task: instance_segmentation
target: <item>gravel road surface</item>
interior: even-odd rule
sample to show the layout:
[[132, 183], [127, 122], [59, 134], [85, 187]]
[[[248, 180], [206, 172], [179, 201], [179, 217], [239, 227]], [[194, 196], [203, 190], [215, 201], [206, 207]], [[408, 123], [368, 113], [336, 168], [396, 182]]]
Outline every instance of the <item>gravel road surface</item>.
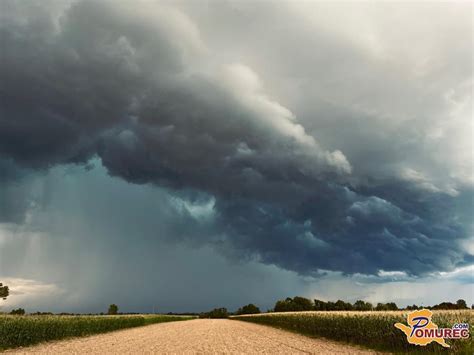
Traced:
[[109, 333], [80, 338], [51, 342], [29, 347], [11, 350], [6, 353], [81, 354], [129, 354], [133, 353], [178, 354], [298, 354], [306, 353], [323, 354], [368, 354], [372, 352], [326, 340], [310, 338], [285, 331], [265, 326], [240, 321], [230, 320], [197, 319], [195, 320], [165, 323], [117, 331]]

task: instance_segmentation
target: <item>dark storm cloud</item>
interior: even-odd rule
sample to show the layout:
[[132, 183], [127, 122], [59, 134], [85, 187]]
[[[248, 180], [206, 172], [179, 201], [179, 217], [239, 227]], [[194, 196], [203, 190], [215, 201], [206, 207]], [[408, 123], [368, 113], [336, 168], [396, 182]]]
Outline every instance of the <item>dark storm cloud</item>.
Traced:
[[[472, 212], [471, 189], [436, 185], [431, 178], [415, 170], [398, 166], [400, 158], [388, 146], [386, 137], [354, 131], [355, 139], [346, 129], [338, 139], [337, 132], [323, 139], [331, 149], [326, 149], [317, 141], [318, 119], [314, 120], [307, 132], [292, 112], [269, 95], [259, 77], [252, 69], [235, 61], [221, 63], [200, 35], [199, 28], [185, 13], [165, 4], [79, 1], [69, 4], [58, 2], [27, 3], [3, 1], [0, 27], [2, 44], [0, 128], [0, 157], [21, 169], [44, 170], [56, 165], [71, 163], [86, 164], [94, 156], [98, 156], [110, 174], [137, 184], [149, 183], [174, 189], [183, 204], [194, 204], [189, 213], [201, 208], [197, 221], [212, 212], [214, 218], [208, 223], [195, 223], [192, 228], [180, 228], [181, 221], [173, 220], [170, 238], [211, 245], [230, 257], [252, 258], [304, 274], [317, 273], [319, 269], [376, 274], [380, 270], [393, 270], [416, 274], [439, 270], [450, 270], [471, 260], [463, 245], [469, 236], [470, 223], [466, 217]], [[1, 219], [19, 222], [21, 213], [29, 205], [22, 202], [17, 206], [9, 202], [17, 197], [6, 182], [1, 191], [5, 196]], [[351, 46], [346, 50], [329, 51], [324, 61], [356, 53]], [[392, 161], [398, 159], [392, 166], [377, 170], [370, 161]], [[330, 48], [332, 41], [320, 34], [315, 40]], [[350, 150], [365, 143], [372, 147], [355, 153]], [[311, 104], [299, 110], [307, 117], [312, 113]], [[372, 123], [368, 120], [363, 123], [370, 132]], [[9, 165], [0, 165], [11, 176]], [[291, 44], [291, 38], [283, 38], [281, 42]], [[359, 52], [356, 62], [364, 62]], [[416, 143], [409, 145], [417, 152]]]

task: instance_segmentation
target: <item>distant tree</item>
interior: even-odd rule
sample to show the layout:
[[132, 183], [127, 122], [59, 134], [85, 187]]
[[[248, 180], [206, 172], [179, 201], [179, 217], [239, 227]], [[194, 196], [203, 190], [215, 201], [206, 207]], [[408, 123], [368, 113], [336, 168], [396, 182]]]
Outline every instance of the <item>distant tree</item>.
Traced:
[[111, 304], [108, 309], [108, 312], [106, 312], [110, 315], [116, 315], [118, 312], [118, 306], [115, 304]]
[[395, 302], [391, 302], [386, 304], [387, 308], [387, 310], [394, 311], [400, 310], [399, 309]]
[[212, 319], [221, 318], [228, 318], [228, 312], [226, 308], [216, 308], [206, 313], [202, 313], [200, 316], [200, 318], [214, 318]]
[[335, 302], [334, 306], [334, 310], [341, 311], [348, 311], [353, 309], [353, 305], [347, 302], [341, 301], [343, 300], [339, 300]]
[[396, 304], [392, 302], [388, 303], [378, 303], [376, 307], [375, 308], [376, 311], [393, 311], [398, 310], [398, 308]]
[[431, 308], [431, 309], [436, 310], [454, 310], [459, 309], [457, 304], [456, 304], [449, 302], [443, 302], [432, 307]]
[[274, 309], [275, 312], [282, 312], [305, 311], [309, 311], [314, 309], [314, 305], [311, 300], [303, 297], [297, 296], [293, 298], [287, 298], [284, 300], [280, 300], [276, 302]]
[[19, 309], [14, 309], [9, 313], [12, 315], [23, 315], [25, 314], [25, 310], [21, 308], [17, 308]]
[[[53, 313], [51, 312], [42, 312], [38, 311], [34, 313], [30, 313], [33, 315], [40, 316], [46, 316], [53, 315]], [[59, 315], [70, 315], [72, 314], [64, 313], [59, 313]]]
[[296, 312], [297, 311], [308, 311], [313, 310], [314, 306], [311, 300], [308, 299], [303, 297], [302, 297], [297, 296], [293, 298], [293, 304]]
[[327, 303], [321, 300], [315, 299], [314, 302], [314, 310], [319, 311], [326, 311], [327, 309]]
[[460, 299], [458, 300], [457, 300], [456, 304], [459, 310], [460, 309], [468, 309], [467, 305], [465, 300], [461, 299]]
[[4, 300], [9, 296], [9, 287], [0, 283], [0, 298]]
[[274, 310], [276, 312], [287, 312], [292, 311], [292, 300], [291, 298], [287, 298], [284, 300], [278, 300], [275, 305]]
[[260, 309], [256, 306], [253, 304], [249, 304], [242, 307], [237, 310], [236, 314], [240, 315], [243, 314], [256, 314], [261, 313]]
[[357, 300], [354, 304], [353, 306], [354, 310], [363, 311], [369, 311], [373, 309], [373, 307], [371, 303], [360, 300]]

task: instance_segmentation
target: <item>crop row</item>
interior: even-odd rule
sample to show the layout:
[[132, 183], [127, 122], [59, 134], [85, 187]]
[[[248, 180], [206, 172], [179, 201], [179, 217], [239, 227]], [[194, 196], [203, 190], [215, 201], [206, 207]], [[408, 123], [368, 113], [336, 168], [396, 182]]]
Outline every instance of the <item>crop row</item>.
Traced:
[[[393, 325], [398, 322], [406, 323], [406, 312], [293, 312], [291, 313], [271, 313], [233, 317], [233, 319], [267, 325], [295, 332], [309, 336], [325, 338], [366, 347], [381, 351], [388, 351], [398, 353], [418, 352], [447, 353], [448, 351], [437, 344], [433, 344], [423, 347], [412, 345], [408, 343], [405, 335]], [[451, 328], [454, 323], [465, 323], [474, 324], [474, 311], [443, 311], [435, 312], [433, 320], [438, 326]], [[474, 345], [472, 335], [469, 339], [453, 340], [446, 340], [451, 346], [449, 353], [473, 354]]]
[[17, 347], [30, 345], [49, 340], [54, 340], [77, 336], [83, 336], [111, 331], [121, 329], [146, 325], [156, 323], [187, 320], [193, 317], [154, 315], [138, 315], [136, 316], [0, 316], [0, 350]]

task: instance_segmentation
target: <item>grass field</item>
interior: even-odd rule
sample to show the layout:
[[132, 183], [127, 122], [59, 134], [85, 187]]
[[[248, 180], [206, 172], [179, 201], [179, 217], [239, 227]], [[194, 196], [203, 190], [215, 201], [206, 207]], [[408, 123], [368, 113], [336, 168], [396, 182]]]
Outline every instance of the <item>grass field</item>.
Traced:
[[[394, 327], [395, 323], [400, 322], [406, 324], [406, 316], [408, 312], [402, 311], [378, 312], [354, 312], [335, 311], [331, 312], [301, 312], [269, 313], [257, 315], [250, 315], [231, 317], [234, 319], [267, 325], [295, 332], [309, 336], [320, 337], [362, 346], [381, 351], [388, 351], [398, 353], [449, 353], [474, 354], [474, 344], [472, 336], [465, 340], [446, 340], [452, 348], [446, 349], [437, 344], [433, 344], [423, 347], [412, 345], [407, 342], [406, 337], [402, 332]], [[458, 311], [434, 311], [433, 320], [438, 326], [450, 328], [455, 323], [468, 323], [472, 326], [474, 322], [474, 311], [468, 310]]]
[[0, 315], [0, 350], [22, 346], [26, 346], [45, 341], [54, 340], [78, 336], [83, 336], [111, 331], [121, 329], [146, 325], [150, 324], [174, 321], [181, 321], [195, 318], [184, 316], [150, 315], [128, 315], [106, 316], [32, 316], [28, 315], [24, 316], [18, 316]]

